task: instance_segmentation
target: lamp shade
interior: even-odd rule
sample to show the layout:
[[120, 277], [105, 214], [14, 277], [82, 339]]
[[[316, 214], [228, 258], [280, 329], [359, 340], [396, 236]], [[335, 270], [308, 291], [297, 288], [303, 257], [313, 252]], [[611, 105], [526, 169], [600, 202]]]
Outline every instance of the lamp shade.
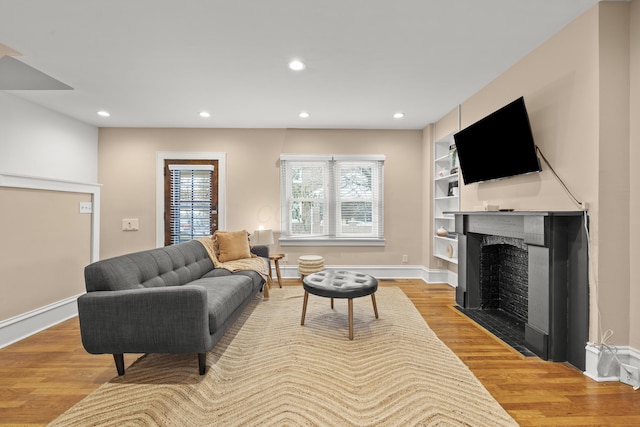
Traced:
[[259, 229], [254, 231], [253, 235], [251, 237], [251, 241], [253, 245], [270, 245], [274, 243], [274, 239], [272, 229]]

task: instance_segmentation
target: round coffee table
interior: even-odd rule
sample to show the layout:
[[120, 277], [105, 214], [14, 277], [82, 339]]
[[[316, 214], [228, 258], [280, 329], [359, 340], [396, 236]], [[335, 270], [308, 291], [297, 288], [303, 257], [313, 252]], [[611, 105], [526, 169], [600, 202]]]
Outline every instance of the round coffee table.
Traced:
[[378, 287], [378, 281], [371, 275], [349, 271], [323, 271], [310, 274], [303, 279], [303, 287], [305, 291], [301, 321], [301, 325], [305, 325], [304, 324], [309, 293], [322, 297], [331, 298], [331, 307], [333, 310], [333, 298], [348, 299], [349, 339], [353, 341], [353, 298], [355, 298], [371, 295], [376, 320], [379, 318], [375, 297], [375, 293]]

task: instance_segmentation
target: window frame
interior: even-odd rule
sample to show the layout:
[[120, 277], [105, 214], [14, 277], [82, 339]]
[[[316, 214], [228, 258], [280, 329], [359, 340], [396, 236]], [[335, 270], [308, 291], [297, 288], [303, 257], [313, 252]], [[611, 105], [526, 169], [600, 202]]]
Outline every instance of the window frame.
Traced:
[[155, 214], [156, 222], [155, 226], [156, 238], [156, 248], [164, 247], [165, 239], [165, 233], [164, 210], [165, 202], [164, 187], [164, 161], [173, 159], [184, 160], [218, 160], [218, 221], [217, 228], [221, 230], [226, 229], [226, 152], [156, 152], [156, 210]]
[[[279, 240], [280, 246], [385, 246], [384, 227], [384, 155], [333, 155], [281, 154], [280, 159], [281, 207], [281, 234]], [[324, 164], [323, 181], [323, 198], [318, 198], [323, 201], [322, 217], [323, 221], [328, 218], [329, 222], [322, 225], [325, 233], [319, 234], [299, 235], [293, 233], [293, 227], [291, 223], [291, 208], [295, 200], [292, 193], [293, 176], [290, 171], [301, 164], [317, 165]], [[345, 198], [340, 196], [340, 187], [341, 169], [343, 165], [372, 167], [372, 194], [368, 199]], [[359, 233], [349, 233], [342, 230], [341, 211], [341, 203], [363, 201], [372, 203], [372, 232], [366, 236]]]

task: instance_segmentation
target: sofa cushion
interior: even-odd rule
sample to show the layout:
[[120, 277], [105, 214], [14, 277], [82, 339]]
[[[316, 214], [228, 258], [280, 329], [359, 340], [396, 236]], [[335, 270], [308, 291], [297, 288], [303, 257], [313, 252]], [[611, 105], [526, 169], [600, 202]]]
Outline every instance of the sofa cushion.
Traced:
[[183, 285], [200, 278], [215, 267], [202, 243], [195, 241], [123, 255], [95, 262], [85, 267], [85, 282], [87, 291], [112, 291], [130, 289]]
[[203, 278], [212, 277], [223, 277], [241, 275], [248, 277], [252, 280], [253, 286], [253, 291], [258, 292], [261, 288], [265, 281], [263, 277], [260, 274], [253, 270], [243, 270], [232, 272], [228, 270], [221, 268], [215, 268], [204, 275]]
[[250, 258], [251, 256], [249, 241], [249, 235], [246, 230], [234, 231], [218, 231], [213, 234], [214, 246], [217, 257], [220, 262], [226, 262], [241, 259]]
[[233, 313], [253, 292], [254, 287], [251, 279], [244, 275], [226, 275], [222, 277], [210, 277], [197, 280], [192, 282], [185, 286], [189, 287], [196, 286], [205, 288], [207, 295], [207, 301], [209, 321], [209, 330], [211, 334], [215, 333]]

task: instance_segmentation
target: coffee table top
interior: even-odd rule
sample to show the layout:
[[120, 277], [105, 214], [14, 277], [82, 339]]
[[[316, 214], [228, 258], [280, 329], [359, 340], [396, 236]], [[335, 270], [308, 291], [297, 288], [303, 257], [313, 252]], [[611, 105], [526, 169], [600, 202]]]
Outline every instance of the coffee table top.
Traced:
[[331, 298], [355, 298], [369, 295], [377, 291], [378, 285], [377, 279], [372, 276], [367, 274], [344, 270], [338, 271], [323, 271], [310, 274], [303, 279], [303, 288], [308, 292], [315, 295]]

